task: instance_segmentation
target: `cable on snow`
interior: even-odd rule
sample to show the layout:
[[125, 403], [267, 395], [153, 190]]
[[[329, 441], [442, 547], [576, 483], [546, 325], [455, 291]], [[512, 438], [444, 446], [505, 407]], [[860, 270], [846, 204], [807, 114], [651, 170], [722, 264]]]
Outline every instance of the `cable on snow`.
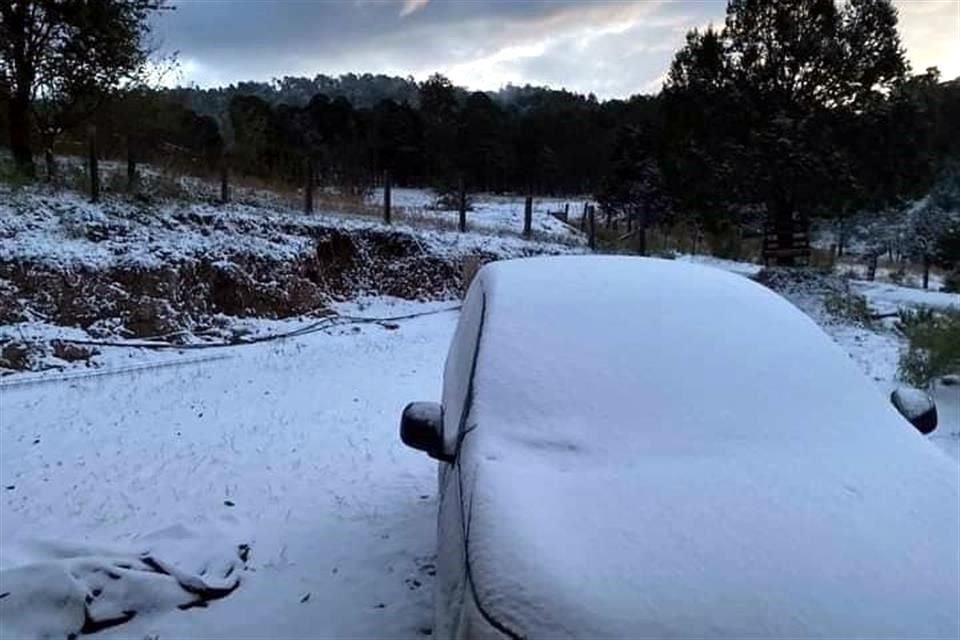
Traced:
[[141, 341], [119, 341], [58, 338], [63, 342], [87, 346], [152, 349], [194, 350], [243, 346], [303, 336], [336, 326], [356, 324], [377, 324], [405, 320], [459, 310], [461, 304], [440, 309], [386, 317], [373, 317], [332, 315], [305, 326], [289, 331], [248, 338], [240, 338], [227, 342], [209, 342], [181, 344], [165, 342]]

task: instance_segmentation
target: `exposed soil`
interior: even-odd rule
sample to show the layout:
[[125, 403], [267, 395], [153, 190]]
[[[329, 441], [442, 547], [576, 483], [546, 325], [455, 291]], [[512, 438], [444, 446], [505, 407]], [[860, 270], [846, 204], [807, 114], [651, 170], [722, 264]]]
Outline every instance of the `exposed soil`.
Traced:
[[[461, 285], [462, 268], [459, 259], [428, 253], [411, 234], [372, 230], [344, 230], [316, 229], [313, 235], [313, 251], [306, 251], [291, 260], [237, 252], [230, 254], [181, 259], [156, 267], [113, 266], [101, 269], [91, 266], [64, 267], [25, 260], [0, 261], [0, 324], [38, 320], [57, 325], [82, 328], [95, 337], [162, 337], [170, 342], [180, 340], [191, 333], [202, 332], [222, 321], [222, 315], [237, 317], [287, 318], [321, 310], [330, 302], [366, 294], [423, 300], [456, 295]], [[24, 344], [7, 344], [2, 359], [4, 368], [21, 369], [32, 367]], [[84, 360], [91, 356], [61, 344], [49, 346], [57, 357], [67, 360]], [[497, 258], [493, 255], [485, 255], [485, 261]]]

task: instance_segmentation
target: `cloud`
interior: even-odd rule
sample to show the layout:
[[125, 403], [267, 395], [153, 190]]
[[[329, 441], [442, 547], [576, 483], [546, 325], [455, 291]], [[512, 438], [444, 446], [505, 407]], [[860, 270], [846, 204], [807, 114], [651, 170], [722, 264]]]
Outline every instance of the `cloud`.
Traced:
[[[184, 80], [205, 86], [294, 75], [338, 74], [367, 72], [424, 78], [437, 70], [471, 89], [496, 89], [506, 84], [548, 84], [603, 97], [619, 97], [657, 90], [675, 50], [683, 45], [686, 30], [711, 22], [722, 25], [726, 4], [723, 0], [658, 1], [577, 0], [362, 0], [335, 2], [309, 0], [228, 2], [220, 0], [181, 1], [177, 10], [159, 18], [155, 27], [166, 49], [181, 51]], [[936, 63], [948, 78], [960, 73], [960, 3], [955, 0], [899, 0], [902, 36], [913, 66], [917, 71]]]
[[914, 72], [921, 72], [931, 66], [938, 66], [944, 79], [950, 79], [960, 76], [960, 0], [901, 0], [896, 3], [900, 17], [900, 33]]
[[403, 0], [403, 5], [400, 14], [402, 18], [416, 12], [429, 4], [430, 0]]

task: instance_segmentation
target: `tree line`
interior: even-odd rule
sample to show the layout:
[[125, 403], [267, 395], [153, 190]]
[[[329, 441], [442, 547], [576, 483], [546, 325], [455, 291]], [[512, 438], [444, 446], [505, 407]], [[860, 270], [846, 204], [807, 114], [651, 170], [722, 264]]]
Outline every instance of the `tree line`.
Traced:
[[936, 69], [911, 72], [897, 30], [897, 13], [889, 0], [730, 0], [724, 25], [691, 31], [675, 56], [660, 94], [601, 101], [594, 96], [540, 87], [508, 87], [497, 92], [466, 91], [438, 74], [422, 82], [379, 75], [288, 77], [269, 83], [244, 83], [221, 89], [151, 89], [142, 77], [150, 53], [148, 16], [167, 7], [162, 0], [14, 0], [0, 6], [3, 61], [0, 65], [0, 108], [12, 154], [24, 173], [34, 174], [34, 154], [47, 150], [48, 173], [55, 171], [54, 150], [84, 140], [87, 124], [95, 123], [104, 152], [147, 159], [173, 155], [194, 170], [212, 172], [221, 167], [273, 181], [302, 185], [308, 168], [317, 182], [361, 191], [389, 172], [395, 184], [451, 189], [462, 182], [469, 191], [510, 191], [536, 194], [593, 193], [606, 213], [641, 233], [649, 225], [682, 217], [708, 229], [736, 226], [757, 218], [785, 234], [814, 215], [852, 220], [858, 212], [895, 208], [930, 191], [937, 181], [952, 180], [960, 153], [960, 80], [943, 82]]

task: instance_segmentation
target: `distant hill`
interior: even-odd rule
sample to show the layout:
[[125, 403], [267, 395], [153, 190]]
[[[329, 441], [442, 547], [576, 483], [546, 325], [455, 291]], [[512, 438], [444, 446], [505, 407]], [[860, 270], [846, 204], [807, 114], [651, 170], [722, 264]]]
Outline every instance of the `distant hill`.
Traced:
[[[343, 97], [357, 109], [371, 108], [383, 100], [391, 100], [399, 104], [407, 103], [417, 108], [419, 100], [418, 82], [411, 77], [388, 76], [381, 74], [358, 74], [351, 73], [333, 77], [320, 74], [312, 78], [287, 76], [267, 82], [249, 81], [216, 88], [180, 87], [167, 91], [199, 114], [215, 116], [225, 111], [231, 98], [238, 95], [256, 96], [273, 105], [286, 104], [293, 106], [305, 106], [316, 94], [322, 94], [332, 99]], [[531, 85], [517, 86], [509, 84], [497, 91], [483, 92], [503, 106], [511, 105], [524, 106], [536, 103], [548, 95], [568, 97], [572, 101], [598, 101], [594, 95], [585, 96], [565, 90]], [[465, 88], [457, 87], [456, 92], [462, 104], [470, 92]]]

